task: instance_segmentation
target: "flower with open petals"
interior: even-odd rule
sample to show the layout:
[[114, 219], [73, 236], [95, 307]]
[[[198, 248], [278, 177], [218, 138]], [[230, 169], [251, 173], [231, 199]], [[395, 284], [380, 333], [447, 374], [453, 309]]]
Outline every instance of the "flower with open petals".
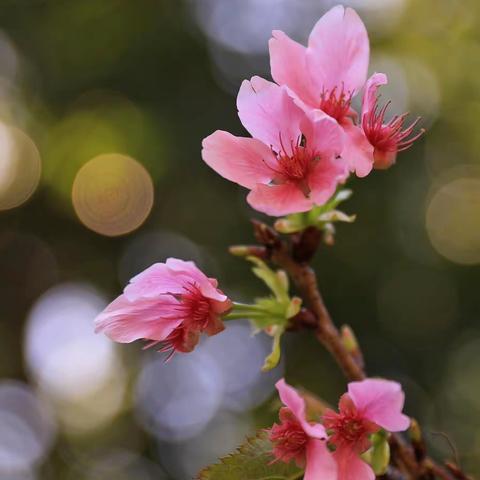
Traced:
[[397, 153], [407, 149], [425, 132], [422, 128], [416, 135], [414, 131], [420, 119], [418, 118], [408, 126], [404, 126], [408, 113], [393, 117], [389, 122], [385, 122], [385, 114], [390, 102], [388, 102], [381, 108], [379, 107], [377, 93], [378, 87], [387, 83], [387, 75], [380, 73], [376, 73], [370, 78], [366, 84], [362, 107], [362, 127], [369, 142], [373, 147], [374, 168], [381, 169], [387, 168], [394, 164], [396, 159]]
[[276, 384], [281, 400], [285, 406], [280, 411], [280, 424], [274, 424], [269, 433], [269, 437], [274, 446], [272, 453], [276, 461], [282, 461], [287, 463], [294, 460], [298, 466], [305, 469], [304, 480], [337, 480], [337, 470], [336, 463], [326, 445], [327, 435], [322, 425], [309, 423], [306, 419], [305, 402], [295, 389], [290, 386], [282, 379]]
[[315, 205], [322, 205], [331, 197], [340, 182], [344, 181], [348, 173], [345, 162], [339, 156], [343, 149], [343, 136], [340, 128], [336, 122], [319, 110], [307, 113], [297, 106], [285, 88], [258, 77], [254, 77], [249, 81], [244, 81], [238, 95], [237, 104], [240, 118], [244, 126], [253, 138], [236, 137], [224, 131], [216, 131], [204, 140], [202, 154], [204, 161], [222, 176], [251, 190], [247, 198], [248, 203], [257, 210], [273, 216], [278, 216], [307, 211]]
[[375, 480], [375, 475], [371, 467], [359, 457], [371, 446], [369, 436], [383, 428], [390, 432], [404, 431], [410, 426], [410, 419], [402, 413], [404, 402], [404, 394], [400, 385], [396, 382], [378, 379], [367, 379], [362, 381], [349, 383], [348, 392], [341, 397], [339, 404], [339, 414], [331, 410], [327, 410], [323, 417], [323, 423], [327, 431], [331, 434], [330, 441], [335, 447], [334, 457], [338, 467], [338, 480]]
[[348, 163], [351, 171], [355, 171], [358, 176], [365, 176], [371, 171], [373, 164], [373, 149], [367, 140], [361, 128], [354, 124], [356, 114], [351, 107], [352, 98], [360, 92], [366, 82], [370, 51], [367, 31], [361, 19], [353, 9], [336, 6], [327, 12], [317, 23], [310, 34], [307, 48], [291, 39], [283, 31], [275, 30], [269, 44], [270, 58], [272, 77], [278, 85], [286, 85], [298, 103], [306, 110], [319, 109], [337, 121], [342, 128], [345, 136], [345, 147], [342, 155]]
[[213, 335], [225, 329], [221, 317], [231, 309], [231, 301], [217, 288], [218, 282], [202, 273], [193, 262], [170, 258], [164, 263], [156, 263], [138, 275], [132, 278], [122, 294], [109, 305], [105, 309], [95, 320], [96, 332], [103, 332], [112, 340], [122, 343], [129, 343], [139, 339], [149, 340], [148, 347], [161, 343], [161, 351], [176, 352], [188, 352], [194, 349], [202, 333]]

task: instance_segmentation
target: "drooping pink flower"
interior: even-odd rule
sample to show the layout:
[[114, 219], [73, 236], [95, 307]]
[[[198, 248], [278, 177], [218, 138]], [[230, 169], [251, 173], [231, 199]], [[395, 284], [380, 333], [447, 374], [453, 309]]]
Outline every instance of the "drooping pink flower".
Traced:
[[351, 382], [348, 386], [348, 392], [341, 397], [339, 404], [339, 413], [329, 410], [323, 415], [323, 423], [327, 431], [331, 434], [330, 441], [335, 447], [334, 457], [338, 467], [338, 480], [375, 480], [375, 475], [371, 467], [359, 457], [371, 446], [369, 436], [382, 428], [390, 432], [396, 432], [406, 430], [410, 424], [409, 418], [402, 413], [404, 402], [404, 394], [400, 385], [396, 382], [378, 379], [368, 379], [358, 382]]
[[326, 445], [327, 437], [324, 427], [320, 424], [312, 424], [306, 420], [305, 401], [297, 392], [282, 379], [276, 384], [281, 400], [285, 406], [280, 411], [280, 424], [274, 424], [269, 433], [269, 437], [274, 446], [272, 453], [276, 461], [282, 461], [287, 463], [294, 460], [298, 466], [305, 469], [304, 480], [337, 480], [337, 470], [336, 463]]
[[344, 131], [345, 143], [342, 155], [348, 163], [351, 171], [362, 177], [368, 175], [373, 165], [373, 148], [366, 139], [363, 130], [353, 122], [357, 115], [351, 107], [352, 98], [362, 89], [366, 81], [369, 61], [369, 43], [367, 31], [362, 21], [353, 9], [336, 6], [327, 12], [317, 23], [310, 34], [307, 48], [292, 40], [284, 32], [275, 30], [269, 44], [272, 77], [277, 84], [287, 86], [299, 105], [306, 110], [319, 109], [337, 121]]
[[367, 82], [364, 95], [362, 107], [362, 127], [369, 142], [374, 148], [373, 159], [374, 157], [374, 168], [379, 169], [386, 169], [395, 163], [397, 153], [407, 149], [424, 133], [423, 129], [414, 135], [414, 130], [420, 119], [418, 118], [408, 126], [404, 126], [407, 115], [407, 113], [392, 118], [389, 122], [385, 122], [385, 114], [390, 102], [388, 102], [381, 108], [379, 107], [377, 93], [378, 87], [387, 84], [387, 78], [385, 74], [379, 73], [375, 73]]
[[318, 110], [307, 113], [297, 106], [285, 88], [258, 77], [254, 77], [249, 81], [244, 81], [238, 94], [237, 105], [241, 121], [253, 138], [236, 137], [224, 131], [216, 131], [203, 141], [202, 156], [205, 162], [222, 176], [251, 190], [247, 198], [250, 205], [255, 209], [273, 216], [278, 216], [310, 210], [315, 205], [321, 205], [329, 199], [340, 182], [344, 181], [348, 173], [345, 163], [339, 156], [343, 149], [343, 136], [340, 128], [334, 120]]
[[161, 351], [176, 352], [188, 352], [194, 349], [202, 333], [213, 335], [223, 330], [222, 315], [228, 312], [232, 303], [218, 288], [218, 281], [208, 277], [196, 267], [193, 262], [170, 258], [164, 263], [156, 263], [130, 280], [123, 293], [109, 305], [105, 309], [95, 320], [96, 332], [103, 332], [112, 340], [122, 343], [129, 343], [139, 339], [149, 340], [148, 347], [161, 343]]

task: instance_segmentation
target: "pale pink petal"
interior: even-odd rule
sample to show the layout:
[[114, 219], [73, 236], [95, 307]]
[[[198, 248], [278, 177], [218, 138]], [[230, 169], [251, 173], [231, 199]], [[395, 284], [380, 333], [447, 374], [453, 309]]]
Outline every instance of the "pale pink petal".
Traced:
[[309, 196], [315, 205], [322, 205], [328, 201], [335, 192], [339, 184], [345, 181], [348, 175], [347, 165], [342, 158], [337, 158], [331, 157], [326, 159], [321, 158], [308, 179], [308, 183], [311, 191]]
[[168, 258], [166, 262], [166, 266], [171, 273], [178, 278], [181, 278], [183, 285], [188, 287], [189, 284], [194, 283], [198, 286], [203, 296], [219, 302], [227, 302], [227, 296], [220, 292], [216, 287], [217, 282], [210, 279], [191, 261], [185, 261], [174, 258]]
[[313, 94], [312, 85], [307, 71], [306, 62], [306, 48], [302, 45], [292, 40], [283, 32], [275, 29], [272, 33], [273, 37], [269, 40], [270, 63], [272, 76], [275, 82], [280, 85], [285, 85], [297, 96], [304, 102], [312, 107], [318, 107], [318, 95]]
[[410, 419], [402, 413], [405, 395], [400, 384], [393, 381], [378, 379], [367, 379], [362, 381], [349, 383], [348, 388], [348, 393], [358, 410], [364, 417], [390, 432], [404, 431], [409, 428], [410, 423]]
[[310, 112], [310, 114], [305, 116], [301, 124], [302, 132], [306, 139], [307, 148], [316, 152], [323, 158], [341, 155], [344, 145], [344, 135], [342, 129], [339, 125], [336, 120], [327, 115], [322, 111], [317, 109]]
[[301, 425], [307, 435], [312, 438], [325, 440], [328, 437], [322, 424], [312, 424], [306, 421], [305, 404], [304, 400], [295, 389], [286, 383], [283, 378], [276, 383], [276, 387], [279, 393], [280, 398], [283, 404], [290, 410]]
[[375, 480], [376, 476], [372, 468], [358, 456], [356, 452], [346, 447], [344, 447], [336, 450], [333, 455], [336, 461], [338, 469], [338, 480]]
[[362, 118], [367, 114], [374, 109], [377, 102], [377, 91], [379, 87], [388, 83], [388, 80], [386, 75], [382, 73], [374, 73], [368, 80], [365, 86], [364, 94], [362, 104]]
[[355, 172], [358, 177], [365, 177], [370, 173], [373, 167], [373, 155], [374, 149], [366, 137], [363, 130], [359, 127], [355, 125], [350, 121], [348, 120], [342, 123], [345, 134], [345, 142], [342, 156], [347, 163], [350, 171]]
[[122, 343], [129, 343], [139, 339], [145, 338], [160, 341], [164, 340], [182, 321], [178, 316], [178, 312], [176, 308], [178, 304], [173, 297], [167, 296], [161, 299], [152, 300], [148, 299], [142, 301], [130, 302], [124, 295], [120, 295], [99, 314], [95, 320], [95, 333], [103, 332], [112, 340]]
[[254, 77], [249, 81], [245, 80], [242, 84], [237, 99], [237, 104], [240, 120], [249, 133], [278, 152], [284, 148], [291, 153], [291, 143], [296, 144], [301, 136], [300, 124], [305, 114], [295, 103], [288, 93], [286, 89], [258, 77]]
[[131, 301], [143, 298], [154, 298], [162, 294], [169, 293], [178, 294], [183, 292], [183, 282], [181, 278], [172, 274], [165, 264], [161, 263], [156, 263], [131, 279], [129, 284], [124, 290], [125, 297]]
[[339, 89], [343, 88], [353, 94], [358, 92], [364, 85], [367, 73], [369, 60], [369, 43], [367, 31], [362, 21], [353, 9], [336, 6], [324, 15], [317, 23], [310, 35], [307, 53], [307, 66], [310, 76], [315, 83], [319, 98], [323, 90], [332, 90], [335, 86]]
[[304, 193], [296, 185], [289, 183], [277, 185], [269, 185], [257, 184], [252, 190], [247, 197], [247, 202], [256, 210], [272, 216], [281, 216], [310, 210], [312, 206], [312, 201], [305, 197]]
[[202, 158], [208, 165], [223, 177], [247, 188], [251, 188], [257, 183], [267, 183], [272, 177], [272, 171], [267, 165], [268, 161], [275, 161], [270, 148], [259, 140], [251, 138], [236, 137], [225, 131], [217, 131], [202, 141]]
[[337, 480], [337, 466], [334, 457], [327, 448], [326, 441], [316, 439], [312, 439], [307, 443], [306, 462], [306, 468], [304, 478], [304, 480]]

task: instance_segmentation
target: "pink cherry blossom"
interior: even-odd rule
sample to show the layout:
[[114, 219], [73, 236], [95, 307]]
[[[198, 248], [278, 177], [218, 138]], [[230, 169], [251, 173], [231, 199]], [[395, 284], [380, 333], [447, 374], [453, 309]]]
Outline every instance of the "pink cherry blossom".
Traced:
[[356, 114], [351, 107], [352, 98], [362, 89], [366, 80], [369, 61], [369, 43], [367, 31], [362, 21], [353, 9], [336, 6], [326, 13], [317, 23], [310, 34], [307, 48], [292, 40], [284, 32], [275, 30], [269, 44], [272, 76], [276, 83], [286, 86], [297, 102], [304, 110], [319, 109], [337, 121], [342, 128], [345, 138], [344, 148], [342, 155], [348, 163], [351, 171], [362, 177], [369, 174], [373, 165], [373, 148], [366, 138], [362, 129], [354, 123]]
[[335, 446], [334, 456], [338, 467], [338, 480], [375, 480], [375, 475], [371, 467], [360, 458], [360, 454], [366, 451], [370, 446], [369, 436], [382, 428], [391, 432], [405, 431], [409, 426], [410, 422], [409, 418], [402, 413], [404, 402], [404, 394], [400, 385], [396, 382], [378, 379], [368, 379], [358, 382], [351, 382], [348, 386], [348, 392], [341, 397], [339, 404], [339, 414], [330, 409], [323, 415], [323, 423], [327, 431], [331, 432], [330, 442]]
[[217, 280], [206, 277], [193, 262], [170, 258], [164, 263], [156, 263], [130, 280], [123, 293], [109, 305], [105, 309], [95, 320], [96, 332], [103, 332], [112, 340], [122, 343], [129, 343], [139, 339], [150, 340], [148, 347], [161, 343], [161, 351], [168, 351], [172, 354], [177, 351], [189, 352], [196, 346], [202, 333], [213, 335], [225, 329], [221, 317], [231, 308], [231, 301], [217, 288], [218, 284]]
[[281, 400], [285, 406], [280, 411], [280, 424], [274, 424], [270, 430], [269, 436], [274, 446], [272, 453], [276, 461], [282, 461], [287, 463], [294, 460], [298, 466], [305, 469], [304, 480], [337, 480], [337, 470], [336, 463], [326, 445], [327, 435], [322, 425], [309, 423], [306, 419], [305, 402], [295, 389], [290, 386], [282, 379], [276, 384]]
[[389, 167], [395, 163], [397, 153], [407, 149], [425, 132], [422, 128], [417, 134], [414, 134], [414, 130], [420, 119], [418, 118], [408, 126], [404, 128], [407, 113], [392, 118], [389, 122], [385, 123], [385, 114], [390, 102], [387, 102], [381, 109], [378, 105], [378, 98], [377, 93], [378, 87], [387, 83], [387, 79], [386, 75], [379, 73], [375, 73], [367, 82], [364, 95], [362, 109], [362, 127], [369, 142], [374, 148], [374, 168], [379, 169], [384, 169]]
[[345, 162], [339, 156], [343, 149], [343, 134], [337, 123], [319, 110], [307, 113], [297, 106], [285, 88], [258, 77], [254, 77], [249, 81], [244, 81], [238, 94], [237, 105], [241, 121], [253, 138], [236, 137], [224, 131], [216, 131], [204, 140], [202, 154], [204, 161], [222, 176], [251, 190], [246, 200], [255, 209], [273, 216], [278, 216], [310, 210], [313, 206], [325, 203], [335, 191], [339, 183], [345, 180], [348, 174]]

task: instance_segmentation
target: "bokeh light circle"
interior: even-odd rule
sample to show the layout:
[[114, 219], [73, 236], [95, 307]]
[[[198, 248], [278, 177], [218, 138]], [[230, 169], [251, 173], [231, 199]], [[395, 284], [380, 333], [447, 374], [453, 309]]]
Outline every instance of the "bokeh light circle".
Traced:
[[108, 236], [117, 236], [129, 233], [136, 229], [146, 220], [153, 206], [154, 190], [152, 179], [146, 169], [137, 161], [132, 158], [121, 154], [113, 153], [100, 155], [90, 160], [79, 170], [74, 181], [72, 192], [73, 205], [77, 215], [84, 225], [97, 233]]
[[36, 189], [40, 180], [41, 172], [41, 161], [39, 152], [33, 141], [23, 132], [16, 128], [0, 123], [0, 210], [7, 210], [18, 206], [27, 201]]
[[143, 369], [136, 386], [136, 405], [140, 423], [155, 436], [160, 439], [170, 441], [180, 441], [193, 437], [202, 431], [216, 413], [222, 401], [224, 387], [222, 374], [215, 360], [208, 355], [197, 350], [187, 355], [176, 355], [167, 364], [164, 357], [158, 354], [154, 354], [153, 358]]
[[29, 315], [25, 341], [25, 356], [30, 371], [42, 389], [50, 396], [72, 401], [85, 397], [102, 387], [108, 380], [114, 370], [116, 355], [113, 343], [102, 335], [95, 335], [93, 321], [96, 316], [103, 308], [106, 302], [94, 289], [87, 285], [70, 283], [58, 285], [50, 289], [37, 300]]
[[436, 190], [431, 197], [426, 210], [426, 227], [430, 240], [436, 251], [451, 261], [460, 264], [471, 265], [480, 263], [480, 178], [470, 177], [461, 177], [449, 181]]
[[33, 392], [26, 384], [18, 381], [4, 380], [0, 384], [0, 478], [15, 478], [13, 474], [28, 473], [47, 453], [52, 443], [55, 433], [55, 425], [49, 409]]

